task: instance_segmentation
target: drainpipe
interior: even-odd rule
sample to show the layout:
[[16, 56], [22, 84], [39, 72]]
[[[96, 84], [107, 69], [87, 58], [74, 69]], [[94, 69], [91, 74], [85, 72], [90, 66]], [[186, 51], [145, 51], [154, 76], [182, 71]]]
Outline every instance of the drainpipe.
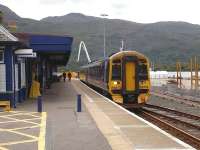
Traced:
[[15, 89], [16, 88], [15, 81], [16, 83], [15, 79], [16, 81], [15, 76], [15, 54], [13, 57], [13, 68], [14, 76], [13, 77], [14, 87], [13, 96], [14, 94], [13, 101], [13, 107], [16, 108], [16, 97], [15, 99], [16, 94]]

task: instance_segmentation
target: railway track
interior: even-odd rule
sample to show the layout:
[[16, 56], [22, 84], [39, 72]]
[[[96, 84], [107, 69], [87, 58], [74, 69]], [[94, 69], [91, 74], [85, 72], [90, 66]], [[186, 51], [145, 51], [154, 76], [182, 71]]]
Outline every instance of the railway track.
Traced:
[[169, 99], [182, 103], [192, 106], [196, 107], [200, 107], [200, 100], [195, 100], [191, 99], [181, 96], [180, 96], [174, 94], [163, 92], [151, 92], [152, 96], [153, 95], [167, 99]]
[[138, 114], [144, 118], [151, 121], [162, 128], [167, 130], [168, 131], [172, 134], [198, 149], [200, 149], [200, 117], [175, 110], [159, 106], [146, 104], [142, 109], [140, 109]]
[[[128, 105], [120, 105], [123, 107], [128, 110], [136, 112], [138, 115], [153, 123], [161, 128], [162, 128], [176, 137], [177, 137], [183, 141], [198, 149], [200, 149], [200, 117], [175, 110], [167, 108], [154, 105], [146, 104], [141, 108], [136, 107], [135, 109], [134, 104], [130, 104]], [[101, 94], [103, 93], [101, 91], [94, 89]], [[95, 88], [93, 86], [89, 85], [87, 85], [93, 88]]]

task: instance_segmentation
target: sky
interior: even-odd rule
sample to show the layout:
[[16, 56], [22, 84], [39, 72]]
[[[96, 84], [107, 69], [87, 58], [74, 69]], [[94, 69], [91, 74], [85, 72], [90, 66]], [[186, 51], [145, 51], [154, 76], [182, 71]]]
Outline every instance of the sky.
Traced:
[[38, 20], [48, 16], [61, 16], [70, 13], [82, 13], [86, 15], [95, 16], [100, 17], [100, 14], [106, 14], [110, 15], [107, 18], [128, 20], [141, 23], [150, 23], [162, 21], [182, 21], [189, 22], [195, 24], [200, 24], [200, 0], [0, 0], [0, 4], [5, 5], [11, 9], [21, 17], [30, 18]]

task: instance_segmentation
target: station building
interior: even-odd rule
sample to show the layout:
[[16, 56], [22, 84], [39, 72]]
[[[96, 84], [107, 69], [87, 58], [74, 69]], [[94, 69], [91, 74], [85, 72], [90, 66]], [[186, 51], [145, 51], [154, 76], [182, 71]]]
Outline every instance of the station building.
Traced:
[[26, 33], [20, 33], [12, 34], [2, 26], [0, 26], [0, 100], [9, 100], [12, 107], [16, 107], [20, 103], [27, 99], [28, 97], [31, 85], [34, 78], [37, 77], [40, 83], [42, 93], [44, 93], [46, 88], [50, 88], [51, 84], [53, 81], [53, 72], [57, 71], [58, 66], [65, 66], [67, 63], [71, 52], [72, 46], [73, 38], [69, 36], [45, 35], [34, 34]]

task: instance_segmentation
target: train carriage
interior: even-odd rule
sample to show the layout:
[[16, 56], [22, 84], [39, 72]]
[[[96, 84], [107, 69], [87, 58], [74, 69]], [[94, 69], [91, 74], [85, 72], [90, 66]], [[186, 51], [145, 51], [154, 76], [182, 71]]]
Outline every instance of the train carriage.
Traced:
[[130, 104], [144, 104], [147, 102], [149, 95], [150, 85], [149, 62], [147, 58], [142, 54], [135, 51], [123, 51], [116, 53], [105, 59], [96, 61], [82, 67], [80, 74], [80, 79], [86, 83], [98, 88], [110, 95], [116, 103], [129, 105]]

